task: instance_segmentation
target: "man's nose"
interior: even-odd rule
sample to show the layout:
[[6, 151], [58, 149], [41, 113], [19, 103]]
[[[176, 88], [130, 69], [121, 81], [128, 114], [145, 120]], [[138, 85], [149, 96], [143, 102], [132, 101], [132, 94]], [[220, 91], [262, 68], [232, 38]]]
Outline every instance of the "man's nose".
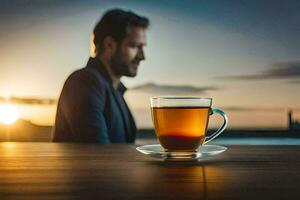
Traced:
[[139, 60], [145, 60], [145, 56], [144, 51], [141, 47], [141, 49], [139, 49], [138, 54], [139, 55], [137, 55]]

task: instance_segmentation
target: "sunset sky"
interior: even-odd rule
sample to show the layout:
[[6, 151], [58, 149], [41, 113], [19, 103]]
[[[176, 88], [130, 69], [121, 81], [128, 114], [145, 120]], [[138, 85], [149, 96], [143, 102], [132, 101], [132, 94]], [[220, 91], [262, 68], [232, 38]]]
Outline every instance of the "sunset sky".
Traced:
[[[300, 1], [263, 1], [259, 0], [245, 1], [167, 1], [163, 0], [155, 1], [53, 0], [6, 0], [0, 2], [0, 104], [7, 97], [13, 96], [21, 117], [33, 121], [34, 123], [52, 125], [54, 119], [57, 99], [67, 76], [73, 71], [85, 66], [90, 53], [90, 34], [95, 24], [106, 10], [112, 8], [121, 8], [133, 11], [150, 19], [151, 25], [148, 35], [148, 44], [146, 48], [146, 61], [140, 65], [138, 76], [133, 79], [125, 78], [121, 79], [129, 89], [126, 95], [129, 104], [132, 109], [139, 127], [151, 127], [149, 108], [149, 96], [178, 95], [208, 97], [214, 97], [213, 107], [223, 108], [229, 115], [230, 127], [286, 127], [287, 120], [286, 115], [288, 108], [294, 109], [296, 119], [300, 119], [300, 5]], [[217, 121], [211, 125], [217, 125]]]

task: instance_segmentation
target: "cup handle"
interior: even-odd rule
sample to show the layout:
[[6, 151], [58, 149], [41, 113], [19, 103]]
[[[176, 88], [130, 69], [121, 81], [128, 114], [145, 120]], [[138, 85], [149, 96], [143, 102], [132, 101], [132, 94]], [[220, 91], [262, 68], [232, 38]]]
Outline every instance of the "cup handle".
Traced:
[[210, 115], [215, 114], [220, 114], [223, 118], [224, 120], [222, 126], [215, 132], [211, 135], [210, 136], [206, 136], [205, 139], [204, 143], [202, 144], [206, 144], [210, 142], [222, 133], [226, 128], [228, 124], [228, 118], [225, 113], [225, 112], [221, 111], [223, 110], [217, 109], [212, 109], [210, 113]]

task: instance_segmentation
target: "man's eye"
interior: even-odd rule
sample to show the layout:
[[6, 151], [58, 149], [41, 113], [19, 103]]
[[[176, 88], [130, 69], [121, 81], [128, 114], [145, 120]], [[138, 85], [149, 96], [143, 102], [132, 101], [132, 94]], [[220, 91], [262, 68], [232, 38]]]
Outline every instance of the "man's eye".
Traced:
[[133, 48], [138, 48], [138, 45], [136, 44], [131, 44], [130, 47]]

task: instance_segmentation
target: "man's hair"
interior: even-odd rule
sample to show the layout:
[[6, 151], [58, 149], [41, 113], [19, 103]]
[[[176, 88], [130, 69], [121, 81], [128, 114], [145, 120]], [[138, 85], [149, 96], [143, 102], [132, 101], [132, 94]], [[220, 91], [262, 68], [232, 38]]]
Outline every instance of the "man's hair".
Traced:
[[106, 12], [101, 19], [96, 25], [93, 31], [94, 35], [94, 39], [93, 41], [96, 48], [97, 53], [101, 53], [103, 50], [103, 42], [105, 38], [105, 37], [110, 36], [118, 43], [122, 41], [126, 36], [127, 34], [128, 28], [133, 27], [137, 27], [148, 28], [149, 24], [149, 20], [145, 17], [140, 16], [130, 11], [126, 11], [119, 9], [114, 9]]

